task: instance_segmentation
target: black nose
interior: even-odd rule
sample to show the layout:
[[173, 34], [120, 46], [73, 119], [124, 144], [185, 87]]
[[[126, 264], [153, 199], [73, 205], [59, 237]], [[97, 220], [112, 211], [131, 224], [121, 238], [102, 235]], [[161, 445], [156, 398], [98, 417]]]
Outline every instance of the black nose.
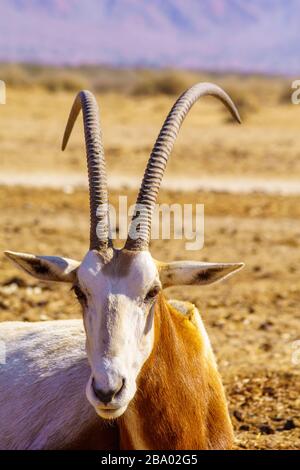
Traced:
[[92, 383], [92, 387], [95, 394], [100, 401], [106, 404], [107, 404], [112, 401], [113, 398], [120, 394], [125, 385], [125, 379], [123, 378], [119, 387], [114, 389], [108, 390], [103, 390], [99, 388], [97, 388], [94, 379], [93, 379]]

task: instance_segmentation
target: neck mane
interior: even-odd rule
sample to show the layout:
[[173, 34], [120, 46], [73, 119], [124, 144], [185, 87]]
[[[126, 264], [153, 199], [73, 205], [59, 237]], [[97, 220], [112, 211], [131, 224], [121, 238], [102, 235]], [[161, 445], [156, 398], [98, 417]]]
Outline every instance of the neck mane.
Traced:
[[121, 449], [224, 449], [231, 448], [233, 435], [222, 384], [217, 370], [212, 352], [199, 327], [195, 318], [195, 309], [184, 315], [171, 306], [161, 293], [155, 307], [155, 340], [153, 349], [140, 374], [136, 396], [123, 417], [119, 419], [120, 441]]

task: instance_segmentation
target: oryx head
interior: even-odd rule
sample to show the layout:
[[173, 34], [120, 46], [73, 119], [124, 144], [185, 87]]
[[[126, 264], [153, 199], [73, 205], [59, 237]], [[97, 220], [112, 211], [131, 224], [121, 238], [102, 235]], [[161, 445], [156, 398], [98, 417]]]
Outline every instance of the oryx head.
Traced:
[[163, 288], [175, 285], [194, 285], [209, 284], [225, 277], [243, 267], [242, 263], [213, 263], [191, 262], [160, 263], [153, 259], [148, 249], [150, 240], [151, 218], [168, 158], [182, 123], [192, 105], [201, 95], [212, 95], [220, 99], [239, 122], [239, 115], [233, 103], [227, 94], [215, 85], [205, 83], [194, 86], [181, 95], [171, 110], [160, 132], [149, 159], [137, 200], [137, 209], [132, 220], [127, 240], [123, 249], [114, 249], [109, 233], [108, 198], [104, 155], [97, 104], [93, 95], [85, 90], [77, 95], [70, 114], [63, 141], [63, 150], [66, 145], [78, 113], [82, 108], [85, 136], [89, 181], [90, 207], [90, 248], [81, 262], [55, 256], [39, 256], [10, 252], [6, 255], [28, 273], [44, 281], [59, 281], [71, 283], [82, 308], [86, 337], [86, 348], [91, 370], [91, 375], [86, 389], [87, 397], [102, 418], [113, 419], [122, 415], [135, 394], [137, 377], [152, 350], [154, 342], [154, 306], [158, 295]]

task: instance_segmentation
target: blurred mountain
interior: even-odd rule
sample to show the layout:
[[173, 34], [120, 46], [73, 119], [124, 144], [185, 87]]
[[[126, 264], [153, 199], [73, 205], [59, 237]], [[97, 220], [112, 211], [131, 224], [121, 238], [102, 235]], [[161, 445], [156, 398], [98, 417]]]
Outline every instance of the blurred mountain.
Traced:
[[62, 64], [101, 63], [116, 65], [191, 67], [212, 70], [296, 74], [300, 72], [299, 48], [300, 44], [300, 1], [294, 0], [140, 0], [0, 0], [0, 60]]

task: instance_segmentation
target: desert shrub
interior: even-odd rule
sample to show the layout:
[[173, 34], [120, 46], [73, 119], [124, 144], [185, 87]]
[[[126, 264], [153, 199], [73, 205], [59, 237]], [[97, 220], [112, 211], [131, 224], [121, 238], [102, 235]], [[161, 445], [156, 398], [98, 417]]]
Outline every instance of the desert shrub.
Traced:
[[189, 76], [183, 75], [185, 74], [173, 72], [167, 72], [158, 77], [155, 81], [155, 87], [157, 92], [162, 94], [171, 95], [177, 95], [183, 92], [187, 88], [193, 84], [193, 83]]
[[227, 92], [237, 107], [240, 113], [243, 118], [247, 117], [251, 114], [257, 112], [259, 108], [259, 101], [256, 95], [248, 92], [244, 87], [225, 87], [226, 92]]
[[17, 64], [2, 64], [0, 67], [0, 78], [5, 81], [8, 86], [15, 87], [27, 87], [40, 86], [50, 91], [58, 91], [60, 90], [75, 91], [79, 90], [88, 86], [88, 81], [86, 77], [75, 69], [67, 69], [52, 67], [45, 67], [37, 65]]
[[0, 79], [4, 81], [8, 86], [15, 87], [29, 87], [32, 83], [31, 76], [22, 65], [16, 64], [0, 64]]
[[139, 72], [134, 69], [124, 69], [106, 68], [96, 67], [85, 71], [88, 75], [90, 79], [92, 89], [97, 92], [103, 93], [110, 92], [114, 92], [126, 94], [131, 94], [136, 84]]
[[270, 104], [280, 104], [290, 102], [291, 88], [291, 80], [284, 80], [277, 77], [273, 78], [260, 76], [244, 76], [231, 74], [203, 73], [196, 71], [188, 71], [169, 69], [162, 70], [154, 69], [118, 68], [103, 66], [57, 67], [32, 64], [0, 64], [0, 79], [5, 81], [10, 87], [23, 87], [40, 86], [52, 92], [65, 90], [74, 92], [84, 88], [103, 93], [112, 92], [130, 95], [145, 95], [154, 96], [160, 94], [177, 96], [190, 86], [200, 81], [211, 81], [220, 85], [230, 94], [244, 117], [255, 112], [262, 106]]
[[133, 90], [133, 95], [154, 95], [158, 94], [173, 95], [178, 95], [184, 91], [187, 88], [197, 81], [195, 74], [182, 72], [180, 71], [169, 70], [165, 71], [144, 71], [140, 75], [136, 85]]
[[242, 117], [244, 119], [257, 112], [262, 108], [278, 104], [281, 91], [283, 86], [284, 80], [278, 77], [269, 77], [250, 75], [252, 76], [243, 76], [234, 75], [230, 76], [217, 77], [215, 81], [223, 87], [225, 91], [229, 94], [238, 108]]
[[89, 88], [89, 84], [87, 79], [84, 76], [70, 70], [65, 71], [42, 73], [36, 80], [36, 84], [45, 88], [50, 92], [65, 91], [78, 91], [82, 89]]

